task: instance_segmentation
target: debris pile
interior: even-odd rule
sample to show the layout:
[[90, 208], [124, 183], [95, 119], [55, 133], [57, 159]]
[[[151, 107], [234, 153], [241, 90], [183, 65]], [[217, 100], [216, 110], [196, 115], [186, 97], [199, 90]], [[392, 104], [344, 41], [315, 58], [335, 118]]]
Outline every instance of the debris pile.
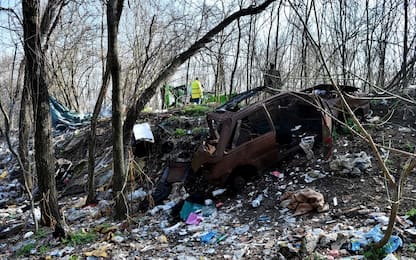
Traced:
[[[334, 158], [329, 160], [318, 150], [313, 150], [313, 155], [308, 158], [302, 152], [287, 158], [274, 168], [261, 172], [254, 178], [249, 179], [241, 192], [236, 194], [231, 187], [222, 187], [205, 194], [189, 194], [181, 181], [184, 171], [180, 170], [169, 179], [164, 173], [188, 165], [194, 151], [206, 134], [205, 122], [198, 117], [168, 113], [142, 118], [141, 123], [148, 122], [155, 141], [145, 148], [143, 157], [136, 158], [135, 163], [142, 175], [130, 176], [128, 187], [128, 199], [132, 209], [126, 221], [116, 222], [112, 219], [111, 168], [110, 122], [99, 122], [96, 162], [96, 172], [98, 203], [85, 206], [87, 127], [56, 135], [54, 141], [59, 159], [57, 180], [60, 184], [60, 203], [70, 235], [62, 240], [53, 239], [50, 228], [42, 228], [35, 233], [26, 196], [12, 173], [7, 152], [0, 149], [0, 156], [5, 162], [0, 175], [0, 230], [0, 258], [44, 258], [56, 257], [61, 259], [88, 258], [167, 258], [188, 259], [223, 258], [227, 259], [256, 258], [302, 259], [309, 257], [325, 259], [364, 259], [368, 244], [379, 240], [388, 225], [389, 210], [382, 179], [365, 145], [359, 145], [354, 136], [343, 136], [336, 140]], [[415, 220], [408, 211], [416, 207], [414, 201], [404, 201], [392, 238], [382, 252], [389, 260], [399, 256], [403, 259], [414, 257], [416, 231]], [[148, 199], [150, 194], [155, 193], [156, 182], [166, 182], [169, 192], [154, 207], [149, 200], [147, 210], [139, 211], [137, 205]], [[408, 197], [412, 197], [416, 190], [413, 184], [415, 176], [410, 174], [410, 183], [403, 192]], [[390, 135], [398, 140], [403, 139], [397, 128], [391, 128]], [[144, 179], [152, 181], [154, 185], [145, 183]], [[414, 143], [414, 137], [409, 137], [408, 141]], [[397, 160], [396, 168], [400, 167], [401, 161]], [[380, 130], [376, 127], [371, 130], [376, 133]], [[361, 178], [352, 178], [356, 173]]]
[[359, 176], [363, 173], [369, 168], [371, 167], [371, 159], [363, 150], [359, 153], [349, 154], [337, 156], [338, 157], [330, 162], [330, 166], [331, 170], [336, 171], [338, 171], [344, 174], [350, 174], [354, 176]]

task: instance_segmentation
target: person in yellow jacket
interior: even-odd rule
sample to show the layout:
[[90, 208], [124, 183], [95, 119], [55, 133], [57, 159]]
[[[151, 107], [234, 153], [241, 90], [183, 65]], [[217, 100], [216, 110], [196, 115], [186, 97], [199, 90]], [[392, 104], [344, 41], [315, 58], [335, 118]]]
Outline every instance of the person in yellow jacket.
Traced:
[[190, 101], [191, 103], [200, 104], [202, 100], [203, 94], [203, 89], [201, 83], [198, 78], [197, 76], [196, 78], [191, 84], [191, 96]]

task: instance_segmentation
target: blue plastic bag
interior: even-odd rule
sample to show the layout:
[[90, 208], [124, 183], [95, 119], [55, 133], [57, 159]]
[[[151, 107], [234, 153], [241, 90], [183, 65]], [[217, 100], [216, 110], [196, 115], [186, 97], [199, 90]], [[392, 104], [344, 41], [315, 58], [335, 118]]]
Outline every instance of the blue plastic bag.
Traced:
[[387, 254], [395, 252], [397, 249], [403, 245], [403, 243], [402, 239], [398, 236], [391, 236], [388, 242], [384, 245], [383, 250], [384, 248], [385, 253], [387, 253]]
[[215, 231], [210, 231], [212, 232], [209, 232], [201, 236], [200, 239], [202, 243], [208, 243], [211, 239], [215, 237], [216, 233]]

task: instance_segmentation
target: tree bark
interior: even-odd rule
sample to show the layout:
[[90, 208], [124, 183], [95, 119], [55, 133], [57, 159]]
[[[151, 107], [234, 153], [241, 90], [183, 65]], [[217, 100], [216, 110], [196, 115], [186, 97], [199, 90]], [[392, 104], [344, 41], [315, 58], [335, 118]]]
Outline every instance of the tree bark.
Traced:
[[276, 31], [275, 39], [274, 54], [274, 63], [276, 66], [276, 68], [280, 68], [281, 67], [277, 65], [278, 52], [279, 46], [279, 35], [280, 17], [280, 11], [282, 4], [282, 2], [284, 1], [280, 0], [277, 10], [277, 14]]
[[40, 33], [38, 30], [38, 14], [40, 5], [39, 0], [27, 0], [22, 2], [24, 35], [24, 48], [26, 60], [26, 68], [31, 90], [35, 123], [35, 151], [36, 169], [38, 180], [39, 191], [42, 197], [40, 205], [42, 218], [41, 223], [45, 225], [55, 227], [55, 236], [65, 236], [62, 218], [59, 210], [54, 172], [54, 155], [51, 136], [51, 120], [49, 102], [48, 86], [44, 64], [44, 56], [41, 48], [40, 39]]
[[408, 38], [408, 0], [404, 0], [404, 28], [403, 47], [403, 56], [402, 67], [403, 77], [402, 75], [403, 81], [403, 88], [407, 88], [408, 83], [407, 76], [407, 70], [406, 66], [407, 62], [408, 46], [407, 44]]
[[223, 29], [236, 20], [241, 17], [249, 15], [253, 15], [261, 12], [276, 0], [267, 0], [256, 6], [251, 6], [247, 8], [241, 9], [227, 17], [193, 44], [186, 50], [173, 58], [158, 75], [156, 79], [143, 91], [136, 101], [134, 106], [130, 107], [127, 113], [124, 123], [124, 140], [130, 137], [135, 122], [140, 112], [156, 92], [159, 85], [175, 72], [176, 69], [185, 62], [208, 43], [212, 41], [212, 37], [222, 31]]
[[272, 33], [273, 24], [273, 20], [274, 6], [272, 6], [272, 8], [270, 12], [270, 25], [268, 31], [267, 41], [266, 50], [266, 67], [268, 66], [269, 62], [270, 45], [271, 31]]
[[308, 47], [309, 49], [308, 43], [309, 43], [307, 35], [308, 25], [309, 18], [312, 10], [313, 5], [311, 4], [309, 8], [307, 3], [306, 2], [305, 11], [305, 22], [303, 28], [302, 34], [302, 38], [301, 43], [302, 41], [301, 54], [301, 74], [300, 72], [301, 78], [301, 89], [305, 88], [306, 85], [307, 87], [308, 78], [307, 80], [308, 75], [307, 66], [307, 59]]
[[96, 135], [96, 131], [98, 119], [99, 114], [101, 110], [103, 101], [109, 84], [110, 74], [108, 63], [104, 73], [102, 85], [97, 99], [95, 104], [92, 119], [91, 117], [90, 135], [88, 147], [88, 194], [86, 202], [86, 205], [96, 202], [95, 183], [95, 155]]
[[[372, 81], [371, 74], [371, 50], [370, 31], [370, 27], [369, 8], [369, 0], [366, 0], [365, 6], [366, 18], [366, 63], [367, 81], [370, 82]], [[366, 85], [366, 89], [370, 89], [370, 87], [367, 83]]]
[[31, 112], [30, 108], [31, 100], [30, 102], [29, 89], [30, 85], [29, 80], [28, 70], [24, 69], [25, 70], [24, 81], [24, 85], [22, 91], [20, 108], [19, 117], [19, 141], [18, 154], [21, 159], [23, 167], [23, 174], [26, 174], [28, 176], [24, 176], [26, 179], [28, 188], [30, 193], [33, 188], [33, 178], [31, 175], [29, 155], [29, 142], [30, 124], [30, 120], [29, 113]]
[[250, 70], [251, 72], [250, 63], [250, 53], [251, 48], [252, 28], [252, 22], [253, 18], [251, 14], [249, 24], [248, 38], [247, 43], [247, 47], [246, 66], [246, 90], [252, 89], [251, 88], [251, 75]]
[[120, 82], [120, 65], [118, 57], [118, 41], [117, 37], [118, 33], [118, 28], [124, 0], [108, 0], [107, 5], [108, 42], [108, 54], [107, 56], [108, 66], [111, 73], [112, 83], [112, 134], [113, 156], [113, 194], [115, 202], [115, 219], [126, 219], [128, 212], [128, 205], [126, 201], [124, 192], [126, 174], [124, 164], [123, 134], [122, 121], [122, 106]]
[[238, 62], [240, 53], [241, 33], [241, 30], [240, 19], [237, 20], [238, 33], [237, 46], [235, 60], [233, 68], [231, 75], [230, 83], [229, 98], [231, 98], [233, 89], [234, 89], [234, 80], [236, 71], [238, 66]]

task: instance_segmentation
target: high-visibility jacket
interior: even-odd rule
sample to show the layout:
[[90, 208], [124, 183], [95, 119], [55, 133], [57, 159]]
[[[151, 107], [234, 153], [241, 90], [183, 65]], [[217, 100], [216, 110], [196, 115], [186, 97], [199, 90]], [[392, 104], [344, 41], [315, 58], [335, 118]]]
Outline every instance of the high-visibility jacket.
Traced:
[[194, 80], [191, 84], [191, 98], [195, 99], [196, 98], [201, 98], [203, 93], [201, 84], [199, 80]]

